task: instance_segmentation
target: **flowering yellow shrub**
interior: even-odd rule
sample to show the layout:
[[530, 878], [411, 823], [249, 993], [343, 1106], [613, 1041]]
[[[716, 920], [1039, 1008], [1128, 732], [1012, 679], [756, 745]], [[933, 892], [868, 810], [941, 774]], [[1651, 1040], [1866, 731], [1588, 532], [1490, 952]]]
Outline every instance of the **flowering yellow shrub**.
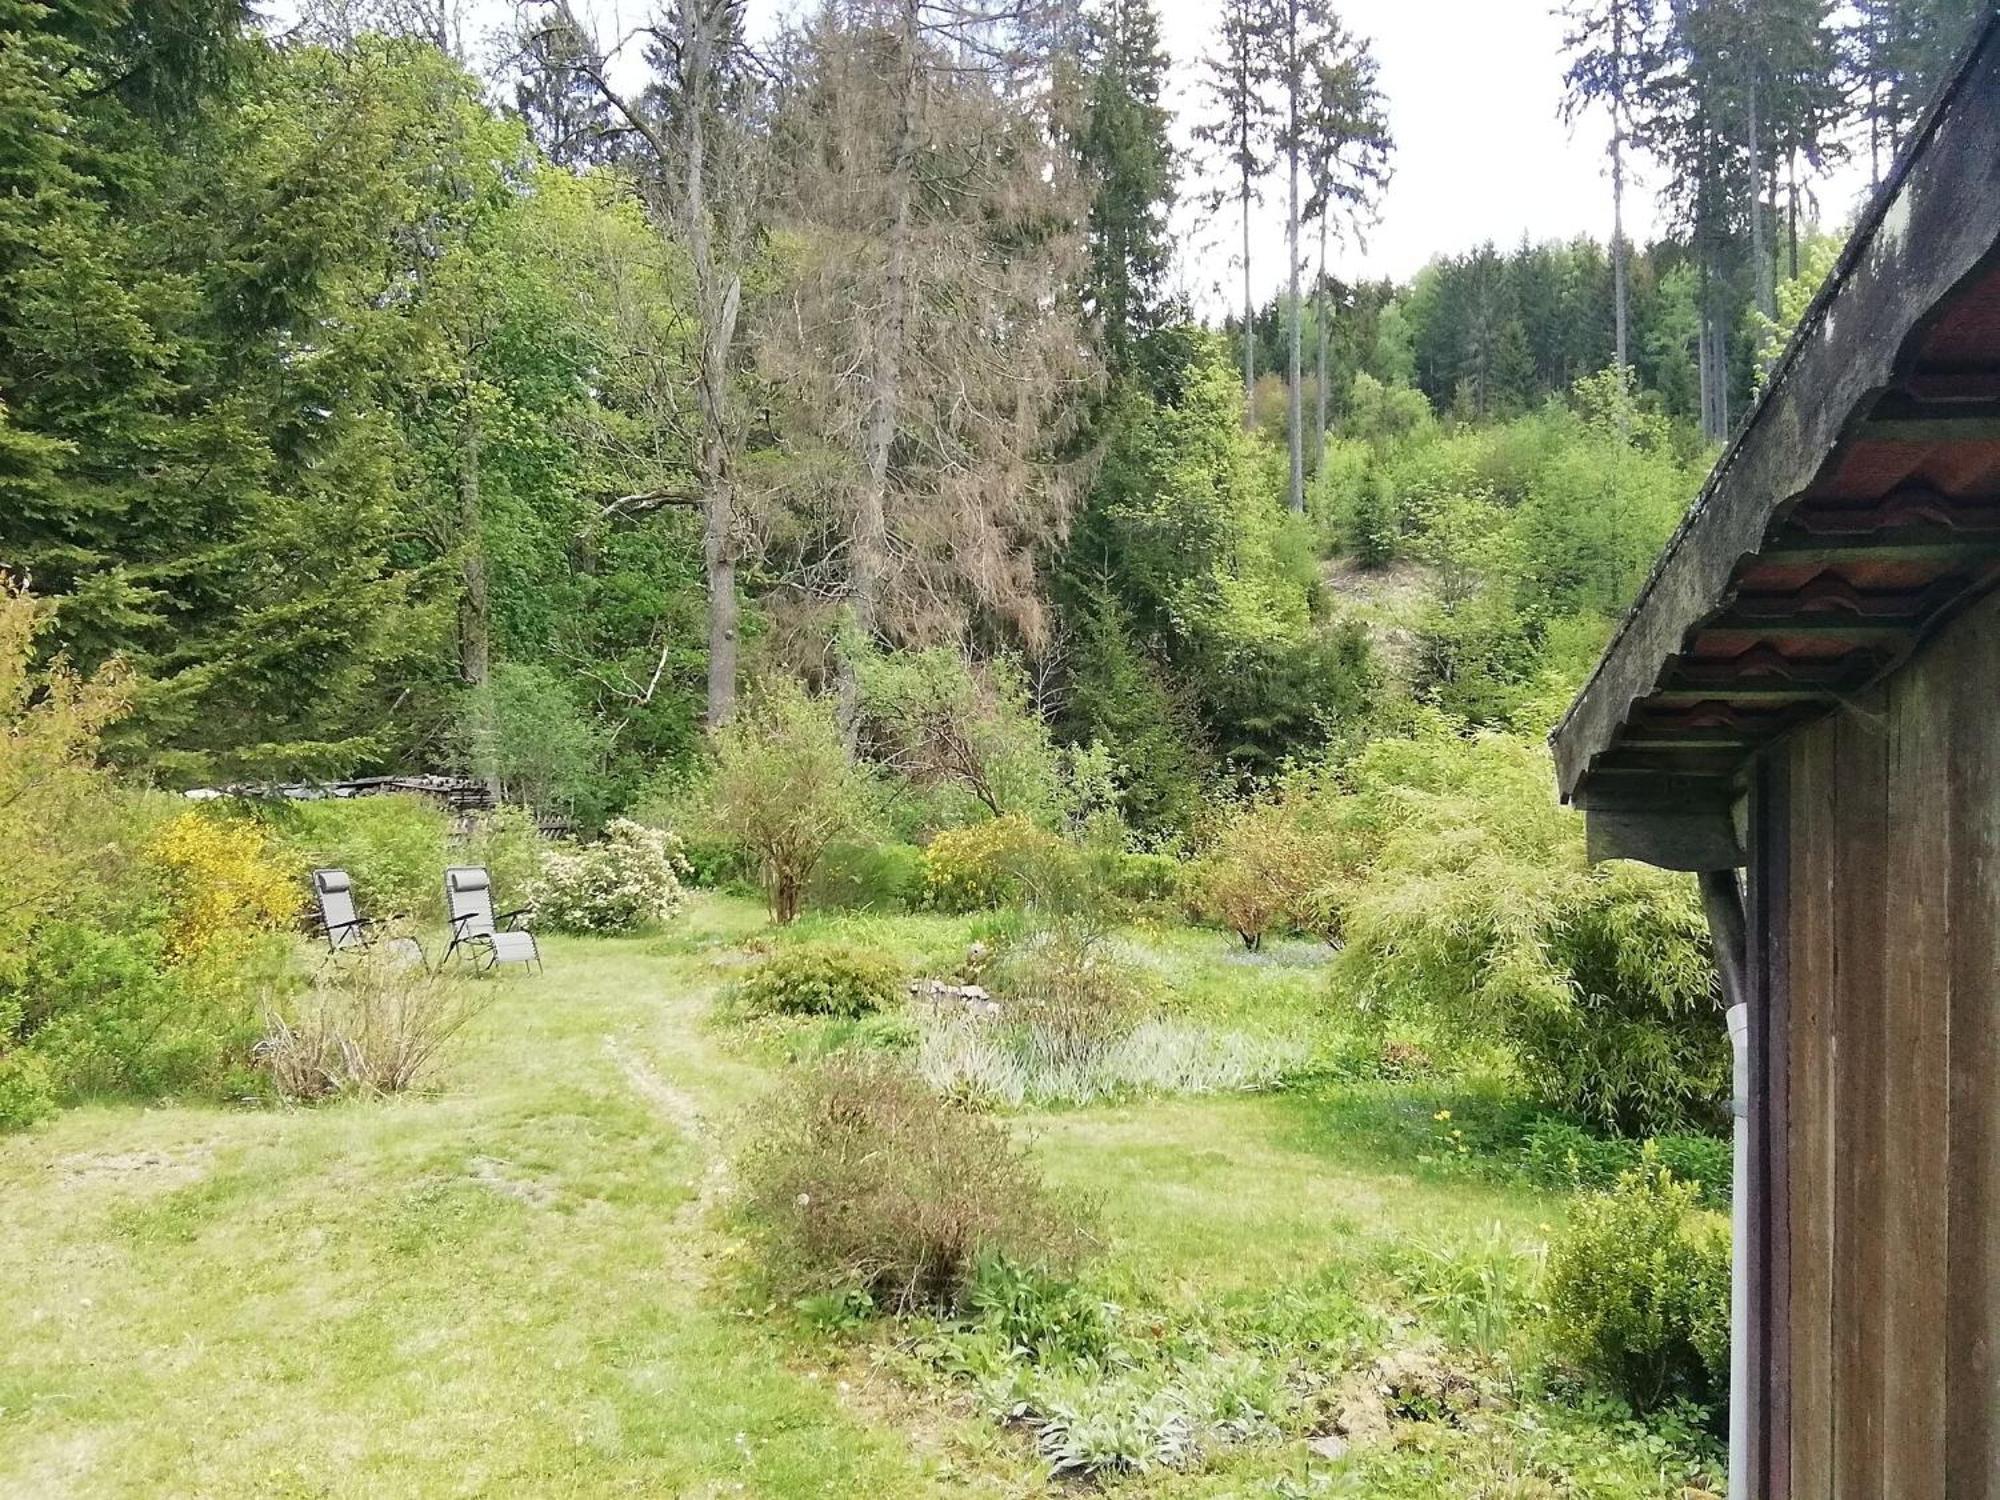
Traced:
[[1020, 897], [1031, 879], [1038, 862], [1048, 860], [1062, 843], [1057, 837], [1017, 814], [1009, 814], [938, 833], [923, 853], [923, 901], [929, 909], [951, 912], [965, 912], [1004, 905]]
[[257, 933], [281, 928], [295, 920], [303, 897], [298, 866], [276, 850], [255, 823], [189, 811], [166, 822], [147, 846], [147, 859], [163, 877], [170, 909], [166, 940], [171, 957], [183, 961], [240, 951]]

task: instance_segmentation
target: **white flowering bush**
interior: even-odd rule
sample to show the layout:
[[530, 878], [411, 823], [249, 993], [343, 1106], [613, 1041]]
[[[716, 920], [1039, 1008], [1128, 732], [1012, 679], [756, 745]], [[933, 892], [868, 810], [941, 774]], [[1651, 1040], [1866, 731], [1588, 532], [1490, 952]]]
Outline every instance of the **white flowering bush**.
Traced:
[[614, 819], [598, 842], [546, 852], [530, 895], [539, 928], [578, 933], [625, 933], [670, 918], [685, 901], [682, 879], [688, 868], [675, 835], [625, 819]]

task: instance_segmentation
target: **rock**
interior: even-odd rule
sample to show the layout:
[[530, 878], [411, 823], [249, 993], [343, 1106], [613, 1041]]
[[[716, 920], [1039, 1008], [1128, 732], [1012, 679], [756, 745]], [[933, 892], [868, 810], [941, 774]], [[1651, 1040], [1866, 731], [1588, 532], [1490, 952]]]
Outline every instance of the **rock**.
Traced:
[[1310, 1452], [1323, 1459], [1335, 1462], [1345, 1456], [1349, 1449], [1348, 1442], [1336, 1434], [1327, 1434], [1310, 1439], [1306, 1446]]

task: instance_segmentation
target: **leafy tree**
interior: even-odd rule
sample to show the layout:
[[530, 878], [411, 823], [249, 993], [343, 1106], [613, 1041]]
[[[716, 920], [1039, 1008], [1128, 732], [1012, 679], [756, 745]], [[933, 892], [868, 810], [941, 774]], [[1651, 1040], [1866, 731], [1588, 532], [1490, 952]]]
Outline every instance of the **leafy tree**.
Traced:
[[854, 760], [830, 702], [810, 697], [797, 685], [784, 679], [767, 682], [711, 740], [714, 757], [704, 786], [700, 819], [707, 834], [734, 843], [756, 864], [774, 920], [787, 924], [798, 915], [807, 884], [830, 844], [860, 832], [868, 825], [873, 799], [869, 776]]

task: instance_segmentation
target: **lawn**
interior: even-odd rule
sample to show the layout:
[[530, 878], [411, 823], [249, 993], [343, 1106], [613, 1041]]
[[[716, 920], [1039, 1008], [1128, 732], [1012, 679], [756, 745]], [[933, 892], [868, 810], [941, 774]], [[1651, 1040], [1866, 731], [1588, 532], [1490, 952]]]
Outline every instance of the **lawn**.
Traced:
[[[820, 1335], [752, 1299], [728, 1213], [727, 1147], [760, 1092], [781, 1080], [783, 1049], [714, 1021], [711, 1010], [762, 917], [746, 904], [706, 897], [666, 937], [547, 941], [547, 975], [489, 980], [491, 999], [430, 1095], [311, 1108], [96, 1106], [0, 1142], [0, 1494], [24, 1496], [901, 1495], [1042, 1493], [1052, 1487], [1042, 1460], [944, 1379], [924, 1379], [892, 1331]], [[1409, 1147], [1432, 1127], [1422, 1090], [1345, 1090], [1322, 1082], [1287, 1092], [1022, 1111], [1012, 1118], [1051, 1179], [1098, 1202], [1103, 1246], [1093, 1284], [1255, 1347], [1336, 1305], [1347, 1326], [1403, 1338], [1409, 1319], [1395, 1312], [1398, 1257], [1490, 1235], [1531, 1250], [1563, 1208], [1555, 1195], [1436, 1172]], [[1674, 1457], [1615, 1456], [1616, 1488], [1580, 1488], [1565, 1422], [1607, 1463], [1586, 1415], [1427, 1432], [1339, 1461], [1312, 1455], [1301, 1432], [1272, 1433], [1188, 1475], [1154, 1471], [1117, 1482], [1131, 1494], [1679, 1494]], [[1239, 964], [1213, 934], [1138, 935], [1219, 1012], [1254, 1020], [1260, 1004], [1294, 1011], [1325, 988], [1311, 957]], [[965, 923], [886, 918], [872, 925], [879, 939], [918, 953], [964, 940]]]

